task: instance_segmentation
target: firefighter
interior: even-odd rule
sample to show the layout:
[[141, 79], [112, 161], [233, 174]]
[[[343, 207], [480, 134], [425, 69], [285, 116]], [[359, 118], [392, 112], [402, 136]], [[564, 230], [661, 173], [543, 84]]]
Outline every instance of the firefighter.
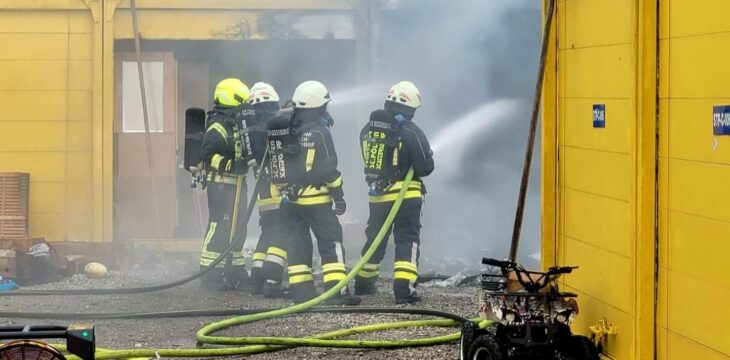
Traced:
[[[261, 234], [253, 255], [253, 261], [251, 269], [252, 294], [261, 294], [264, 282], [262, 271], [268, 248], [273, 238], [279, 236], [276, 232], [279, 224], [277, 220], [280, 200], [279, 194], [267, 179], [267, 175], [262, 172], [258, 174], [260, 183], [257, 204], [260, 220]], [[266, 139], [267, 133], [266, 122], [280, 110], [279, 97], [273, 86], [259, 81], [250, 88], [249, 104], [253, 106], [255, 114], [253, 120], [248, 122], [252, 145], [257, 164], [261, 164], [266, 150]], [[285, 259], [287, 254], [282, 250]]]
[[[337, 168], [337, 156], [329, 128], [335, 123], [327, 112], [327, 105], [331, 100], [329, 92], [322, 83], [315, 81], [305, 81], [297, 87], [293, 95], [294, 112], [290, 119], [279, 116], [269, 121], [269, 147], [276, 143], [277, 133], [292, 140], [280, 140], [278, 144], [293, 143], [285, 146], [275, 145], [274, 158], [280, 162], [272, 165], [272, 182], [277, 183], [284, 199], [282, 214], [288, 227], [288, 272], [291, 295], [295, 303], [301, 303], [317, 296], [312, 271], [313, 244], [305, 234], [311, 229], [315, 236], [320, 257], [325, 291], [331, 288], [346, 276], [342, 228], [337, 217], [346, 211], [341, 175]], [[358, 305], [361, 299], [350, 294], [345, 286], [338, 294], [327, 300], [328, 304]]]
[[[270, 181], [265, 169], [258, 173], [259, 178], [259, 194], [257, 200], [257, 205], [260, 217], [261, 234], [254, 253], [251, 271], [251, 278], [253, 294], [263, 294], [267, 297], [284, 297], [284, 292], [281, 287], [282, 275], [286, 268], [287, 254], [284, 243], [286, 235], [286, 230], [281, 221], [280, 207], [281, 197], [276, 187]], [[279, 96], [274, 87], [267, 83], [259, 82], [252, 86], [249, 104], [254, 107], [255, 117], [248, 122], [254, 156], [258, 165], [262, 164], [264, 156], [270, 156], [266, 148], [267, 128], [267, 121], [273, 117], [280, 111]]]
[[413, 168], [414, 176], [405, 194], [404, 200], [390, 229], [373, 256], [357, 275], [355, 285], [355, 295], [367, 295], [376, 293], [375, 281], [379, 274], [379, 266], [384, 257], [388, 239], [392, 231], [395, 244], [394, 279], [393, 290], [397, 304], [414, 303], [421, 299], [415, 288], [418, 272], [419, 251], [421, 222], [420, 218], [425, 188], [421, 179], [431, 173], [434, 169], [433, 153], [425, 134], [413, 121], [415, 110], [421, 106], [420, 92], [412, 82], [403, 81], [391, 87], [386, 96], [385, 109], [372, 112], [370, 122], [362, 129], [360, 137], [366, 177], [369, 188], [369, 217], [365, 233], [367, 241], [362, 251], [362, 255], [367, 251], [384, 223], [389, 212], [402, 187], [404, 179], [409, 168]]
[[209, 220], [200, 259], [201, 268], [207, 267], [227, 249], [233, 240], [238, 244], [229, 256], [201, 278], [201, 286], [207, 290], [216, 290], [237, 289], [247, 284], [248, 275], [244, 266], [243, 243], [245, 239], [246, 214], [245, 207], [246, 194], [245, 185], [240, 194], [240, 203], [235, 232], [232, 234], [232, 222], [237, 189], [238, 177], [246, 174], [248, 168], [244, 148], [240, 118], [241, 106], [245, 104], [249, 96], [249, 89], [240, 79], [228, 78], [218, 83], [214, 91], [214, 107], [207, 115], [205, 132], [201, 146], [201, 158], [204, 162], [207, 173], [207, 190], [209, 213]]

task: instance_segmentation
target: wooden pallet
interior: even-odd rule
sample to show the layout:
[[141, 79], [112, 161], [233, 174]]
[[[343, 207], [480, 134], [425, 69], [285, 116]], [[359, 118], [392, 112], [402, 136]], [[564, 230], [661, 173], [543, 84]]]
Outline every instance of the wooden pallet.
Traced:
[[0, 173], [0, 239], [21, 240], [27, 239], [28, 235], [28, 222], [30, 174], [26, 173]]

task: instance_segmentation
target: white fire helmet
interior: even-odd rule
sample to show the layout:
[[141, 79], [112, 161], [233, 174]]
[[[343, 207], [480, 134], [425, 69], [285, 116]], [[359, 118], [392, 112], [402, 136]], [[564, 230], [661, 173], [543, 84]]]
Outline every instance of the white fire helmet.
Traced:
[[403, 104], [404, 105], [415, 109], [421, 107], [421, 97], [420, 92], [416, 86], [410, 81], [401, 81], [390, 88], [386, 96], [386, 101]]
[[254, 105], [259, 103], [268, 102], [275, 102], [279, 103], [280, 99], [278, 94], [273, 86], [267, 83], [261, 82], [257, 82], [251, 87], [250, 91], [249, 104]]
[[312, 80], [301, 83], [295, 90], [292, 99], [295, 108], [318, 108], [328, 103], [331, 99], [329, 92], [323, 84], [317, 81], [310, 81]]

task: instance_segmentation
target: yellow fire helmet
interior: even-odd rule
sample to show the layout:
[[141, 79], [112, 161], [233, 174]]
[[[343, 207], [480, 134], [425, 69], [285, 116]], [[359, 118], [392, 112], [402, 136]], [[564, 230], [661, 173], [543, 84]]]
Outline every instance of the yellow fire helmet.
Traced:
[[240, 80], [236, 78], [228, 78], [219, 82], [216, 86], [214, 93], [214, 97], [215, 103], [219, 105], [233, 107], [238, 106], [246, 102], [249, 97], [249, 88]]

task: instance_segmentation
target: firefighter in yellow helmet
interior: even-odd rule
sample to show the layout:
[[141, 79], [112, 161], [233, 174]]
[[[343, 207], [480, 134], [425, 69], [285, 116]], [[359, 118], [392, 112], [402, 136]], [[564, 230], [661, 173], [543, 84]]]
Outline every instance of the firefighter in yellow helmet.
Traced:
[[[423, 131], [412, 121], [416, 111], [421, 105], [421, 94], [414, 84], [408, 81], [402, 81], [392, 87], [387, 93], [384, 109], [374, 111], [371, 115], [369, 123], [362, 129], [360, 136], [366, 181], [370, 189], [370, 213], [366, 230], [367, 241], [362, 251], [362, 255], [368, 250], [384, 223], [403, 184], [403, 180], [409, 168], [414, 168], [414, 177], [407, 190], [402, 204], [387, 235], [393, 232], [395, 242], [394, 283], [393, 287], [396, 304], [419, 302], [421, 298], [414, 289], [417, 281], [421, 222], [420, 218], [425, 188], [421, 179], [434, 171], [434, 163], [429, 143]], [[369, 261], [358, 274], [355, 284], [355, 294], [360, 295], [374, 294], [376, 290], [375, 281], [379, 274], [379, 266], [385, 255], [388, 237], [386, 237]]]
[[231, 231], [238, 175], [245, 175], [248, 169], [248, 160], [245, 151], [242, 137], [243, 131], [240, 120], [241, 108], [249, 98], [249, 89], [240, 79], [228, 78], [218, 83], [214, 92], [214, 108], [207, 113], [206, 128], [201, 147], [201, 156], [207, 172], [207, 190], [209, 213], [209, 220], [201, 254], [200, 263], [201, 268], [207, 267], [229, 247], [232, 238], [238, 245], [228, 257], [201, 278], [201, 286], [207, 290], [222, 290], [239, 288], [247, 283], [248, 275], [244, 266], [243, 244], [246, 234], [245, 207], [246, 191], [242, 188], [240, 199], [244, 199], [239, 207], [236, 230], [232, 237]]

